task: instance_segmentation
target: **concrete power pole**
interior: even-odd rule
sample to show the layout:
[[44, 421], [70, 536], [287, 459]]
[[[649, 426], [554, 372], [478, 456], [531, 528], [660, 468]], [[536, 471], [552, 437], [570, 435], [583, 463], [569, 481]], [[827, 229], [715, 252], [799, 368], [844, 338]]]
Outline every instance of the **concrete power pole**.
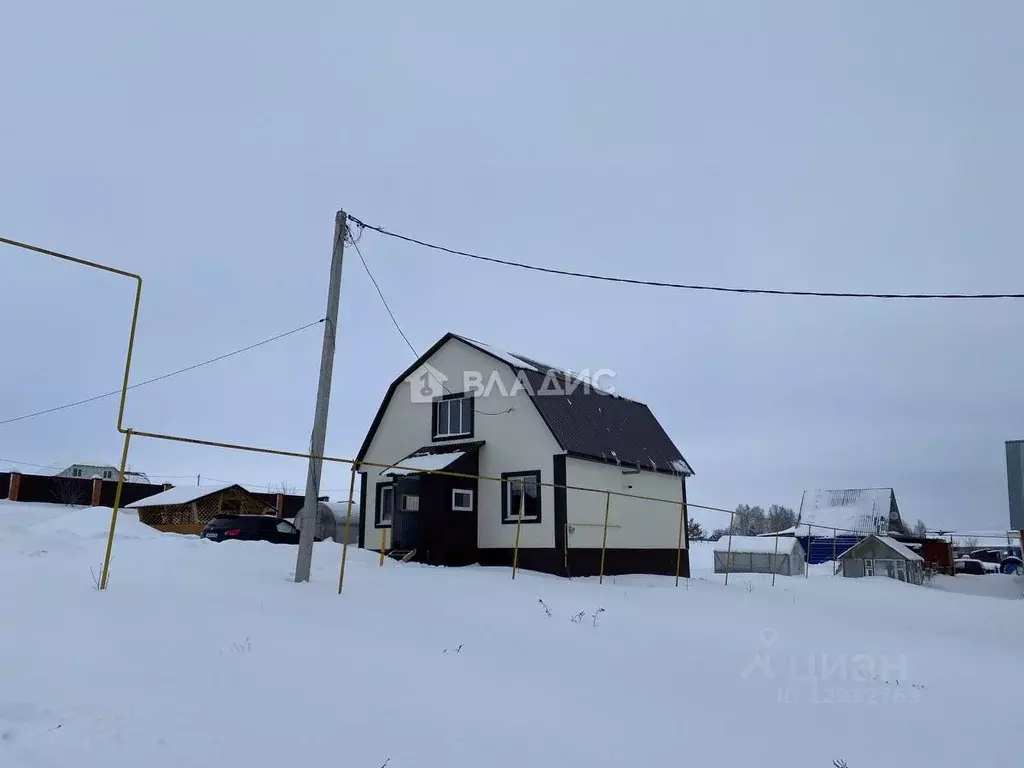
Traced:
[[344, 242], [347, 235], [347, 216], [343, 210], [336, 214], [335, 231], [330, 273], [326, 319], [325, 323], [320, 371], [310, 449], [312, 457], [309, 462], [304, 504], [300, 514], [300, 537], [295, 574], [295, 582], [307, 582], [310, 576], [313, 546], [318, 515], [318, 496], [322, 467], [322, 456], [324, 452], [334, 357], [341, 282]]

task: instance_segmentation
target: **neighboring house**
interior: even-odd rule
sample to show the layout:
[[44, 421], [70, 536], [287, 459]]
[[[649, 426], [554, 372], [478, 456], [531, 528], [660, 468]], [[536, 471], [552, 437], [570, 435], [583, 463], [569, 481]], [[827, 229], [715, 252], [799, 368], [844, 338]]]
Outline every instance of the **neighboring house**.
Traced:
[[893, 488], [873, 488], [868, 489], [810, 490], [803, 492], [798, 515], [797, 533], [801, 525], [811, 525], [811, 533], [814, 537], [831, 535], [830, 529], [835, 529], [837, 534], [851, 534], [856, 535], [902, 533], [906, 531], [901, 519]]
[[839, 556], [843, 576], [849, 577], [884, 576], [917, 585], [923, 584], [923, 558], [904, 544], [890, 537], [871, 534]]
[[[79, 463], [74, 464], [59, 472], [54, 476], [63, 477], [82, 478], [86, 479], [97, 478], [105, 480], [117, 480], [119, 468], [109, 464], [87, 464]], [[143, 472], [125, 471], [125, 482], [131, 482], [150, 483], [148, 477]]]
[[[388, 549], [414, 553], [413, 560], [440, 565], [511, 565], [518, 535], [519, 567], [565, 575], [593, 575], [600, 567], [606, 494], [566, 488], [572, 486], [665, 499], [671, 504], [611, 495], [604, 573], [676, 573], [678, 534], [691, 468], [645, 404], [600, 390], [578, 375], [450, 333], [445, 335], [390, 385], [356, 458], [362, 482], [359, 546], [380, 551], [386, 531], [391, 534]], [[429, 469], [464, 474], [465, 478], [428, 474]], [[681, 552], [681, 573], [689, 573], [687, 552]]]
[[209, 520], [222, 514], [276, 515], [276, 509], [236, 483], [216, 485], [176, 487], [127, 505], [125, 509], [137, 509], [141, 522], [166, 532], [198, 534]]
[[738, 572], [757, 573], [774, 573], [782, 575], [803, 575], [806, 567], [804, 550], [799, 540], [792, 536], [779, 536], [767, 538], [762, 536], [733, 536], [725, 535], [714, 543], [714, 573]]

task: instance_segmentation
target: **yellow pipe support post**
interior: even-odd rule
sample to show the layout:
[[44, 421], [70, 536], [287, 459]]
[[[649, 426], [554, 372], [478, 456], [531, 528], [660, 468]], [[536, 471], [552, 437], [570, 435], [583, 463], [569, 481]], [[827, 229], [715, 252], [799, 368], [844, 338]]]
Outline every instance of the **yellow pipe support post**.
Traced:
[[123, 420], [138, 319], [142, 287], [142, 277], [135, 276], [137, 283], [125, 366], [117, 422], [117, 430], [125, 435], [123, 451], [108, 535], [108, 541], [100, 578], [100, 589], [105, 590], [107, 586], [117, 517], [120, 507], [120, 502], [132, 429], [123, 429]]
[[675, 576], [675, 586], [678, 587], [681, 568], [681, 555], [684, 531], [685, 503], [680, 501], [679, 528], [677, 546], [677, 556]]
[[833, 528], [833, 533], [833, 576], [835, 576], [837, 571], [837, 529]]
[[108, 585], [109, 570], [116, 525], [122, 491], [131, 435], [132, 431], [128, 428], [125, 432], [124, 443], [115, 494], [104, 559], [102, 567], [99, 588], [104, 591]]
[[564, 556], [564, 572], [567, 578], [569, 576], [568, 551], [569, 529], [569, 524], [567, 521], [564, 526], [563, 554]]
[[728, 586], [729, 576], [731, 569], [731, 546], [734, 527], [735, 516], [735, 512], [731, 512], [730, 523], [728, 538], [727, 551], [725, 581], [724, 580], [725, 586]]
[[515, 541], [512, 572], [512, 579], [515, 579], [518, 568], [518, 560], [520, 540], [521, 527], [523, 516], [526, 492], [525, 487], [525, 480], [520, 480], [520, 502], [518, 514]]
[[[778, 568], [778, 555], [779, 537], [776, 531], [775, 539], [774, 554], [772, 566], [772, 587], [774, 587], [776, 582], [776, 576]], [[792, 551], [791, 549], [790, 562], [792, 566]], [[805, 563], [805, 569], [806, 567], [806, 561]]]
[[[381, 527], [381, 537], [379, 561], [379, 567], [383, 567], [385, 562], [386, 544], [387, 543], [386, 536], [388, 529], [387, 527]], [[392, 525], [394, 524], [392, 517]]]
[[136, 290], [117, 421], [116, 430], [125, 435], [125, 441], [114, 505], [108, 536], [108, 541], [100, 578], [100, 589], [106, 589], [114, 535], [131, 432], [123, 428], [123, 420], [139, 312], [143, 282], [140, 275], [113, 267], [0, 236], [0, 243], [10, 245], [19, 248], [132, 279], [136, 281]]
[[600, 563], [599, 584], [603, 584], [603, 579], [605, 564], [606, 547], [611, 494], [606, 492], [606, 502], [604, 518], [601, 557]]
[[340, 568], [338, 588], [338, 595], [342, 594], [345, 572], [350, 530], [352, 511], [354, 496], [354, 487], [356, 472], [356, 466], [354, 463], [351, 468], [350, 479], [350, 485], [343, 538], [341, 562]]

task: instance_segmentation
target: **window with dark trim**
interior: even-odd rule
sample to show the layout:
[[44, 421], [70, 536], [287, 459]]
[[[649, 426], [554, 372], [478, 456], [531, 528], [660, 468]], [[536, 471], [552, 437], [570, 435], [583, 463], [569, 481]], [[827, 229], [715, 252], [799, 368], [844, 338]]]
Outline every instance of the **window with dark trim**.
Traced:
[[435, 400], [433, 404], [432, 419], [432, 440], [444, 440], [448, 439], [472, 437], [474, 429], [474, 419], [473, 396], [465, 393], [457, 393]]
[[533, 524], [541, 522], [541, 472], [537, 470], [506, 473], [502, 473], [502, 479], [508, 481], [503, 483], [502, 508], [502, 524], [518, 524], [520, 508], [522, 504], [522, 524]]
[[395, 490], [393, 484], [389, 483], [381, 483], [377, 485], [377, 490], [375, 502], [375, 509], [374, 524], [376, 528], [386, 528], [392, 525], [395, 501]]
[[401, 499], [401, 511], [419, 511], [419, 496], [414, 494], [402, 494]]

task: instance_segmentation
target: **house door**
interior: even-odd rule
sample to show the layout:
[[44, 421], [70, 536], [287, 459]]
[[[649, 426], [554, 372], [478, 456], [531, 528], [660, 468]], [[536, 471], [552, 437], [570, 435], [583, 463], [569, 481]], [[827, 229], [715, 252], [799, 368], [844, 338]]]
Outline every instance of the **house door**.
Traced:
[[391, 548], [395, 550], [414, 550], [420, 546], [422, 534], [422, 519], [419, 508], [419, 494], [403, 493], [399, 487], [393, 519], [392, 541]]

